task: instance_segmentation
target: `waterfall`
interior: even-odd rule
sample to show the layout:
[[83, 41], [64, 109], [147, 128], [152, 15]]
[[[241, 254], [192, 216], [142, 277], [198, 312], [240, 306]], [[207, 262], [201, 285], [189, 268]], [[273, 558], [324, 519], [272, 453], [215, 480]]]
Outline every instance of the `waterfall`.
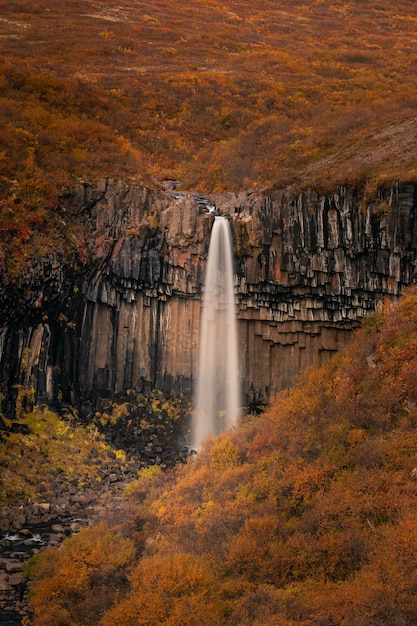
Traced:
[[233, 275], [233, 251], [229, 222], [225, 217], [215, 217], [210, 241], [203, 297], [199, 350], [199, 365], [192, 435], [192, 447], [197, 450], [208, 433], [215, 435], [235, 424], [239, 416], [240, 404], [239, 375], [237, 348], [237, 337]]

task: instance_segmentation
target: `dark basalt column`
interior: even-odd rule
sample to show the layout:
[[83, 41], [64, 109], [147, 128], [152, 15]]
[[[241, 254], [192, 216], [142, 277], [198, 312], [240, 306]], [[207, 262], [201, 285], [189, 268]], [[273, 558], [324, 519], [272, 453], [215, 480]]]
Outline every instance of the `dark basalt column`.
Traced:
[[206, 211], [208, 204], [230, 218], [234, 241], [236, 272], [236, 299], [242, 387], [247, 403], [266, 402], [273, 393], [292, 384], [299, 371], [310, 365], [321, 363], [347, 343], [353, 329], [386, 297], [397, 298], [404, 286], [415, 282], [417, 257], [416, 185], [396, 183], [380, 190], [373, 202], [365, 201], [357, 188], [340, 187], [328, 196], [312, 191], [297, 193], [291, 188], [276, 191], [212, 195], [204, 205], [192, 192], [176, 193], [171, 189], [153, 191], [108, 180], [94, 186], [82, 185], [62, 202], [88, 248], [88, 259], [80, 266], [58, 255], [39, 260], [29, 276], [14, 290], [4, 285], [0, 288], [0, 380], [4, 409], [12, 414], [18, 385], [32, 389], [38, 403], [70, 402], [134, 390], [160, 389], [169, 395], [191, 395], [196, 377], [201, 292], [213, 215]]

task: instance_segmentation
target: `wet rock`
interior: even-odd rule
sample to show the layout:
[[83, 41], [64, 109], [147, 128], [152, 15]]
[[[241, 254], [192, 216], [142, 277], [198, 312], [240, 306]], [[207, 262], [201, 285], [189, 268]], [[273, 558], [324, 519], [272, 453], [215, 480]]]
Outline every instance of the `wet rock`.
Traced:
[[71, 503], [86, 506], [92, 503], [93, 497], [90, 493], [90, 495], [86, 494], [82, 494], [80, 495], [72, 496], [71, 499]]
[[12, 594], [14, 591], [13, 587], [6, 581], [8, 580], [4, 580], [0, 578], [0, 594], [7, 596]]
[[0, 567], [5, 570], [8, 574], [12, 574], [17, 572], [21, 572], [23, 571], [23, 567], [22, 563], [16, 560], [4, 558], [3, 558], [1, 559], [0, 560]]
[[72, 533], [76, 533], [80, 531], [83, 527], [84, 525], [82, 522], [78, 521], [72, 521], [70, 525], [70, 529]]
[[21, 515], [16, 515], [13, 519], [12, 524], [15, 529], [21, 529], [26, 522], [26, 516], [23, 514], [19, 514]]
[[14, 587], [19, 585], [23, 579], [22, 573], [13, 573], [9, 576], [8, 580], [8, 584]]
[[126, 474], [130, 474], [137, 475], [140, 469], [140, 465], [139, 463], [135, 463], [135, 464], [128, 465], [125, 470]]
[[26, 546], [31, 546], [35, 543], [34, 542], [33, 538], [26, 538], [28, 539], [24, 539], [22, 543]]
[[63, 533], [50, 533], [48, 539], [48, 545], [49, 547], [53, 547], [58, 545], [62, 543], [62, 542], [66, 537], [67, 536]]
[[65, 531], [65, 529], [63, 525], [61, 524], [53, 524], [51, 525], [51, 529], [53, 532], [64, 533]]
[[34, 512], [38, 511], [41, 515], [42, 514], [50, 513], [51, 509], [51, 503], [49, 502], [45, 502], [41, 503], [34, 503], [33, 508], [34, 506]]

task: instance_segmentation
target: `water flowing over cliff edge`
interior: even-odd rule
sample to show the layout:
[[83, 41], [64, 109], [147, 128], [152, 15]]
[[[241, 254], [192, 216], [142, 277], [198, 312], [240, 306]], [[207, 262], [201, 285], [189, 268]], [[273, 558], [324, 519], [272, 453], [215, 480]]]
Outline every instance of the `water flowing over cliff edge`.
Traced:
[[167, 183], [164, 190], [154, 191], [104, 179], [94, 186], [83, 183], [61, 202], [67, 220], [88, 249], [88, 257], [81, 262], [66, 258], [60, 253], [39, 260], [18, 286], [1, 286], [0, 375], [4, 408], [10, 415], [19, 384], [32, 389], [38, 403], [64, 401], [77, 405], [92, 398], [135, 390], [159, 389], [169, 395], [191, 395], [195, 386], [202, 286], [214, 211], [229, 218], [233, 235], [241, 385], [246, 404], [266, 402], [273, 393], [292, 384], [299, 371], [312, 364], [320, 364], [347, 342], [352, 329], [387, 296], [398, 297], [403, 286], [416, 282], [417, 240], [416, 210], [417, 185], [397, 183], [379, 190], [377, 199], [366, 202], [357, 187], [340, 187], [327, 197], [311, 190], [297, 193], [291, 188], [267, 192], [249, 192], [205, 195], [177, 190], [174, 184]]

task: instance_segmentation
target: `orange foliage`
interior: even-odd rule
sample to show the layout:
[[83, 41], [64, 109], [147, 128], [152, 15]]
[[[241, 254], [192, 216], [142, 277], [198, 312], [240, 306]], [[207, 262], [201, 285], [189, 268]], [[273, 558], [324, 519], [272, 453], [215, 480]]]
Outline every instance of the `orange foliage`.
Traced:
[[[43, 105], [65, 112], [67, 121], [73, 113], [108, 126], [113, 137], [110, 145], [117, 151], [115, 132], [122, 134], [143, 155], [151, 155], [150, 169], [165, 177], [183, 174], [185, 183], [209, 188], [281, 184], [294, 180], [302, 184], [339, 182], [349, 173], [359, 179], [371, 175], [389, 177], [414, 172], [413, 141], [401, 155], [388, 134], [384, 141], [380, 128], [393, 125], [393, 138], [414, 136], [416, 57], [413, 46], [417, 25], [415, 4], [409, 0], [373, 2], [313, 2], [286, 0], [255, 3], [251, 0], [206, 3], [193, 0], [148, 2], [124, 0], [116, 7], [106, 1], [85, 13], [78, 2], [39, 0], [36, 5], [22, 1], [2, 4], [2, 57], [11, 68], [22, 63], [33, 76], [29, 95], [18, 76], [13, 78], [14, 93], [7, 100], [10, 109], [38, 91], [41, 101], [31, 112], [33, 101], [26, 108], [26, 116], [37, 124], [40, 141], [47, 122]], [[114, 163], [114, 176], [124, 170], [124, 163]], [[364, 146], [370, 146], [365, 159]]]
[[[86, 11], [80, 2], [56, 0], [1, 2], [0, 135], [0, 221], [12, 234], [0, 238], [0, 267], [5, 279], [16, 281], [34, 259], [56, 250], [55, 232], [60, 237], [59, 249], [73, 251], [71, 228], [64, 225], [55, 212], [63, 192], [80, 179], [94, 180], [104, 176], [143, 180], [149, 185], [152, 178], [178, 178], [187, 187], [214, 190], [295, 185], [329, 190], [344, 182], [371, 180], [373, 185], [394, 179], [415, 180], [417, 127], [415, 119], [417, 65], [414, 44], [417, 28], [417, 7], [411, 0], [336, 3], [325, 0], [313, 2], [287, 0], [256, 3], [251, 0], [216, 2], [123, 0], [117, 5], [104, 1]], [[26, 212], [39, 213], [44, 225], [41, 244], [36, 242], [37, 233], [24, 225]]]
[[[404, 586], [412, 561], [394, 556], [400, 552], [396, 528], [404, 541], [413, 541], [413, 532], [408, 539], [403, 528], [410, 528], [407, 516], [412, 515], [417, 486], [411, 475], [417, 441], [415, 430], [416, 408], [405, 406], [404, 388], [392, 378], [389, 390], [385, 390], [386, 370], [390, 362], [390, 376], [402, 376], [406, 363], [414, 360], [413, 350], [405, 358], [402, 350], [398, 355], [399, 368], [389, 358], [386, 343], [412, 345], [417, 335], [417, 290], [410, 290], [393, 310], [388, 306], [367, 322], [348, 351], [320, 369], [311, 371], [291, 392], [281, 394], [263, 416], [247, 418], [237, 431], [224, 434], [209, 443], [196, 463], [190, 463], [171, 478], [152, 506], [156, 517], [147, 530], [159, 534], [157, 554], [146, 563], [149, 569], [175, 545], [176, 550], [193, 553], [216, 570], [223, 600], [228, 606], [228, 620], [220, 623], [317, 624], [317, 614], [330, 623], [365, 624], [366, 620], [353, 615], [367, 615], [369, 622], [388, 625], [395, 605], [398, 615], [413, 615], [414, 604]], [[268, 604], [268, 622], [261, 621], [262, 608], [252, 609], [253, 597]], [[138, 603], [139, 591], [132, 586], [128, 601]], [[399, 583], [391, 586], [390, 576], [371, 572], [381, 572], [386, 568]], [[407, 398], [416, 391], [410, 377]], [[369, 357], [378, 354], [377, 367]], [[382, 599], [387, 584], [391, 589]]]
[[94, 527], [84, 530], [77, 536], [66, 541], [61, 550], [48, 549], [41, 553], [31, 566], [31, 571], [36, 573], [38, 579], [36, 592], [33, 602], [34, 615], [37, 626], [71, 626], [75, 624], [96, 625], [100, 615], [113, 603], [113, 597], [122, 591], [127, 582], [125, 569], [135, 557], [135, 546], [131, 539], [124, 537], [108, 527], [104, 522]]
[[56, 251], [58, 237], [62, 252], [71, 252], [74, 245], [74, 233], [62, 218], [58, 210], [60, 198], [79, 178], [91, 180], [114, 173], [116, 167], [122, 176], [140, 173], [142, 163], [140, 154], [121, 136], [106, 123], [98, 121], [109, 105], [97, 97], [93, 90], [83, 87], [79, 82], [35, 74], [26, 68], [17, 66], [12, 69], [6, 62], [0, 69], [0, 115], [0, 141], [2, 148], [0, 155], [0, 271], [8, 281], [15, 282], [35, 258]]
[[174, 554], [166, 557], [143, 558], [133, 573], [131, 579], [131, 593], [128, 598], [106, 614], [101, 623], [105, 626], [182, 626], [215, 626], [220, 623], [221, 609], [222, 605], [218, 597], [218, 582], [203, 561], [194, 556], [183, 554]]
[[[411, 288], [396, 305], [388, 304], [366, 321], [347, 351], [319, 369], [309, 371], [290, 392], [280, 394], [262, 416], [245, 417], [239, 427], [207, 441], [197, 459], [164, 476], [153, 476], [147, 486], [142, 480], [132, 492], [125, 533], [135, 517], [144, 519], [145, 552], [119, 596], [111, 586], [102, 625], [164, 624], [301, 625], [333, 624], [350, 626], [412, 624], [417, 618], [415, 553], [417, 548], [415, 501], [417, 496], [416, 466], [417, 422], [415, 361], [417, 333], [417, 288]], [[55, 587], [59, 590], [46, 611], [55, 611], [62, 624], [68, 623], [65, 611], [73, 611], [74, 592], [80, 609], [86, 615], [92, 601], [90, 591], [76, 581], [91, 580], [92, 572], [84, 545], [73, 542], [51, 565], [44, 559], [40, 579], [35, 584], [33, 602], [39, 612]], [[102, 550], [103, 537], [118, 537], [114, 530], [101, 527], [94, 536], [98, 546], [93, 555]], [[65, 554], [71, 554], [71, 568], [78, 573], [64, 583]], [[103, 562], [94, 556], [93, 562], [105, 572], [113, 557]], [[77, 617], [73, 623], [90, 623]]]

